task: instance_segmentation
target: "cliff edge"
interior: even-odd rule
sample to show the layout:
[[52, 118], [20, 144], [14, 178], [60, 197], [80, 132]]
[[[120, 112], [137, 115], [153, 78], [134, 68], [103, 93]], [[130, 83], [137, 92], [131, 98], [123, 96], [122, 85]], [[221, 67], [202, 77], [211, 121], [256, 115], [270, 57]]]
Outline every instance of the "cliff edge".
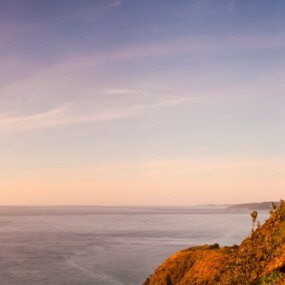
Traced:
[[285, 203], [282, 199], [278, 208], [273, 203], [273, 207], [270, 213], [270, 217], [261, 227], [257, 219], [257, 212], [252, 212], [253, 227], [251, 235], [247, 238], [238, 246], [226, 247], [220, 248], [218, 244], [194, 247], [180, 251], [169, 258], [160, 266], [156, 269], [155, 273], [146, 280], [143, 285], [217, 285], [260, 285], [271, 284], [276, 285], [285, 284]]

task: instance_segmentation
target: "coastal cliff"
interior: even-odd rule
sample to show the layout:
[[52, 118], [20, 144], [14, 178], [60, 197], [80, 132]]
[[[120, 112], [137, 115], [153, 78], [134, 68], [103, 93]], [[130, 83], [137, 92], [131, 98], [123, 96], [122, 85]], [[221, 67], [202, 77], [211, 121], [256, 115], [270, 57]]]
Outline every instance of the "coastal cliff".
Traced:
[[273, 209], [270, 212], [270, 217], [261, 227], [257, 219], [257, 212], [252, 212], [253, 227], [251, 235], [247, 238], [238, 246], [226, 247], [220, 248], [218, 244], [194, 247], [180, 251], [169, 258], [160, 266], [156, 269], [155, 273], [146, 280], [143, 285], [213, 285], [260, 285], [271, 284], [276, 285], [285, 284], [285, 202], [281, 201], [278, 208], [273, 205]]

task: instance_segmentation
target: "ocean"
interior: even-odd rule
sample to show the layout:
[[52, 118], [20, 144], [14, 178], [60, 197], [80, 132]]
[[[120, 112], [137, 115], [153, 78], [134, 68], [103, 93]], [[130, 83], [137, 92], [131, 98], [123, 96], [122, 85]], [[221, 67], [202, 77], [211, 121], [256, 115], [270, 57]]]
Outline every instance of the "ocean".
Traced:
[[[0, 207], [0, 285], [140, 285], [154, 270], [159, 264], [176, 251], [196, 245], [209, 244], [231, 245], [240, 243], [251, 232], [251, 222], [249, 211], [238, 211], [228, 210], [223, 207], [206, 206], [192, 207], [95, 207]], [[268, 213], [260, 213], [258, 219], [262, 222], [268, 217]]]

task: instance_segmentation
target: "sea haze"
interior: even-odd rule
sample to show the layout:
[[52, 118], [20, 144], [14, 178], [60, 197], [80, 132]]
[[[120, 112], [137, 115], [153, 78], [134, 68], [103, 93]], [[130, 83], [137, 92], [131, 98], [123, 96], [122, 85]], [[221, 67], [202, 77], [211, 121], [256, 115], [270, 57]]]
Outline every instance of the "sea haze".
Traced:
[[[35, 207], [0, 207], [0, 240], [1, 244], [0, 257], [0, 285], [7, 285], [118, 285], [139, 285], [163, 260], [176, 251], [193, 245], [218, 243], [222, 245], [228, 245], [237, 244], [249, 234], [251, 229], [251, 223], [249, 211], [228, 210], [222, 207], [204, 207], [199, 207]], [[264, 212], [259, 214], [259, 219], [262, 223], [269, 215]]]

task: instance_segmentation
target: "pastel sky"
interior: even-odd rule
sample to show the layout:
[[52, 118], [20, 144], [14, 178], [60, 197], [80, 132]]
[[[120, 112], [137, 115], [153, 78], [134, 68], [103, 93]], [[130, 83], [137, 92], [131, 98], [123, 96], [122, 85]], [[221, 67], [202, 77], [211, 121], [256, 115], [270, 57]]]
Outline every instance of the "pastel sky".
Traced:
[[210, 203], [230, 203], [284, 199], [285, 180], [285, 0], [251, 0], [143, 0], [0, 0], [0, 185], [2, 205], [186, 205]]

